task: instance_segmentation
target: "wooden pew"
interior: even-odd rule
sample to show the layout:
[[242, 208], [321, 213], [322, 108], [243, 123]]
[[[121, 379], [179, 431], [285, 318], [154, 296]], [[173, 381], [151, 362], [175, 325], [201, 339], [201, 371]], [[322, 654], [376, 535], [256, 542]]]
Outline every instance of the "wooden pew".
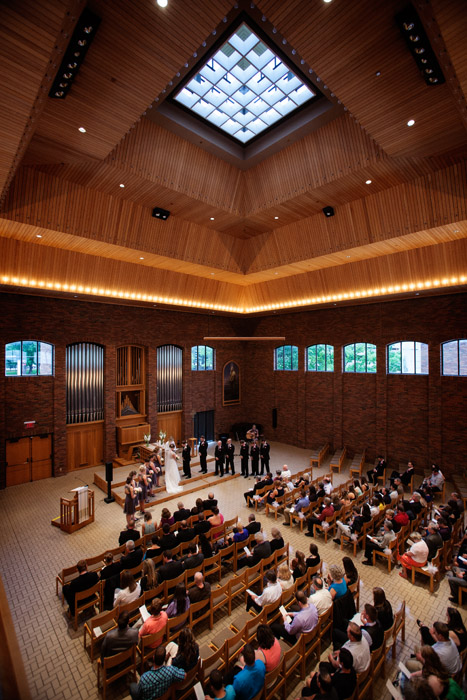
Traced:
[[346, 456], [347, 448], [345, 445], [342, 449], [336, 451], [333, 456], [330, 463], [330, 467], [331, 473], [334, 469], [338, 469], [339, 474], [342, 467], [344, 460]]
[[314, 467], [315, 463], [318, 468], [320, 467], [322, 462], [328, 453], [330, 448], [329, 442], [319, 448], [312, 451], [310, 458], [310, 467]]

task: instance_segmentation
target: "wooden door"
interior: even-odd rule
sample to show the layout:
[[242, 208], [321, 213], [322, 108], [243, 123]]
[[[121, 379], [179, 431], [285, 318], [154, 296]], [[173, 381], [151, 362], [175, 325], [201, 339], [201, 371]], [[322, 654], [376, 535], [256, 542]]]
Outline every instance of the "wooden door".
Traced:
[[6, 445], [6, 459], [7, 463], [6, 474], [6, 487], [11, 486], [45, 478], [52, 476], [52, 437], [50, 433], [46, 435], [26, 437], [18, 439], [7, 440]]
[[15, 439], [6, 441], [6, 460], [7, 464], [6, 471], [6, 485], [7, 487], [31, 481], [30, 449], [30, 437]]
[[34, 436], [30, 438], [31, 442], [31, 480], [33, 481], [47, 478], [52, 476], [52, 437], [49, 433], [48, 435], [38, 436]]

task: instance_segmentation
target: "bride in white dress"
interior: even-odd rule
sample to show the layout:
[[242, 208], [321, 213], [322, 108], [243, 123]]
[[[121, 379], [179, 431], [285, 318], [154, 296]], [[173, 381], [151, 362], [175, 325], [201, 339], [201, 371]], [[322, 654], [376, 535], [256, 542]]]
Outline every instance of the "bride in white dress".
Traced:
[[167, 493], [178, 493], [183, 491], [183, 487], [179, 486], [179, 481], [180, 479], [176, 455], [174, 450], [175, 446], [173, 442], [167, 442], [165, 445], [165, 459], [164, 463], [165, 483]]

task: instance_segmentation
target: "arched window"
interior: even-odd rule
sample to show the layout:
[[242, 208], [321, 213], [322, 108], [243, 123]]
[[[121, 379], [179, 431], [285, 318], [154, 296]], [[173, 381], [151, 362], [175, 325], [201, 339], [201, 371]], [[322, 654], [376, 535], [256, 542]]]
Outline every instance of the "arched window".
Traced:
[[343, 349], [343, 358], [344, 372], [371, 373], [376, 373], [376, 345], [369, 343], [359, 342], [346, 345]]
[[213, 348], [209, 346], [200, 345], [191, 347], [191, 367], [192, 371], [207, 371], [215, 369], [215, 352]]
[[331, 372], [334, 371], [334, 349], [332, 345], [320, 344], [313, 345], [306, 348], [306, 360], [305, 365], [307, 371]]
[[412, 341], [402, 341], [389, 344], [387, 348], [387, 371], [391, 374], [428, 374], [428, 345], [424, 343]]
[[460, 339], [446, 342], [441, 345], [441, 356], [442, 373], [443, 375], [452, 376], [467, 376], [467, 339]]
[[49, 376], [54, 374], [54, 346], [48, 343], [32, 340], [23, 340], [6, 344], [5, 349], [5, 376]]
[[274, 369], [280, 371], [298, 371], [298, 347], [293, 345], [285, 345], [279, 347], [274, 350]]

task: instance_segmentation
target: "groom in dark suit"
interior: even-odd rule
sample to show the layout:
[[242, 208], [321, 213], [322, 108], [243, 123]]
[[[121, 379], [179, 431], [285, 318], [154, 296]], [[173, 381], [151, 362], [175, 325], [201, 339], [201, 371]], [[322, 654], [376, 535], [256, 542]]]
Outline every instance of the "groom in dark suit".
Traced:
[[182, 443], [183, 447], [182, 453], [183, 465], [183, 469], [184, 475], [186, 479], [191, 479], [191, 470], [190, 466], [191, 458], [191, 449], [189, 444], [186, 440]]

